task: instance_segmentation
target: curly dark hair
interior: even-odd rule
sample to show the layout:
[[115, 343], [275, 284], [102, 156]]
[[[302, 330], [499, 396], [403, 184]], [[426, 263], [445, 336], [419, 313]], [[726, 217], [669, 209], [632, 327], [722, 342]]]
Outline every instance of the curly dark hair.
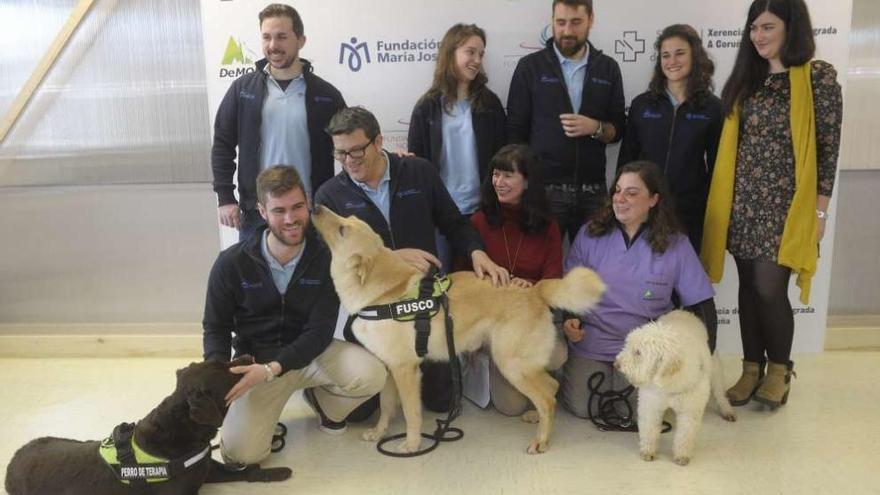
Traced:
[[[494, 155], [489, 164], [489, 170], [496, 171], [519, 172], [528, 181], [520, 202], [522, 214], [519, 227], [526, 234], [536, 234], [545, 231], [549, 224], [551, 218], [544, 188], [543, 177], [543, 168], [537, 156], [528, 145], [520, 144], [511, 144], [503, 147]], [[494, 227], [500, 227], [503, 222], [500, 203], [498, 200], [490, 173], [482, 183], [480, 209], [484, 214], [489, 224]]]
[[657, 53], [657, 58], [652, 78], [649, 85], [649, 89], [655, 98], [665, 98], [666, 93], [667, 81], [661, 67], [662, 59], [660, 51], [663, 41], [672, 38], [680, 38], [690, 46], [692, 60], [691, 71], [688, 77], [686, 92], [686, 98], [699, 108], [707, 97], [712, 94], [714, 88], [712, 80], [715, 68], [714, 64], [704, 47], [697, 31], [689, 25], [683, 24], [675, 24], [664, 28], [656, 41], [654, 46]]
[[769, 12], [781, 19], [785, 27], [785, 40], [781, 48], [780, 55], [781, 62], [786, 68], [803, 65], [812, 59], [815, 53], [815, 40], [808, 9], [804, 0], [754, 0], [749, 9], [733, 69], [722, 90], [722, 111], [725, 116], [732, 114], [738, 104], [755, 93], [769, 75], [769, 62], [759, 55], [750, 37], [751, 27], [757, 17], [765, 12]]
[[617, 169], [616, 175], [604, 205], [593, 217], [588, 223], [587, 229], [590, 235], [596, 237], [605, 235], [617, 228], [618, 224], [612, 205], [613, 197], [621, 176], [626, 173], [637, 173], [648, 190], [649, 194], [659, 194], [659, 200], [656, 205], [649, 210], [647, 222], [648, 228], [645, 234], [653, 252], [663, 254], [669, 246], [672, 236], [681, 231], [675, 210], [674, 200], [664, 175], [657, 165], [649, 161], [633, 161]]
[[[477, 35], [486, 46], [486, 35], [484, 30], [474, 24], [463, 24], [459, 23], [452, 26], [445, 34], [440, 43], [431, 87], [427, 91], [420, 100], [432, 99], [442, 95], [444, 112], [449, 113], [458, 98], [458, 79], [455, 54], [456, 50], [472, 37]], [[482, 67], [480, 71], [468, 86], [468, 98], [472, 109], [479, 111], [486, 109], [490, 103], [490, 91], [487, 86], [488, 79]]]

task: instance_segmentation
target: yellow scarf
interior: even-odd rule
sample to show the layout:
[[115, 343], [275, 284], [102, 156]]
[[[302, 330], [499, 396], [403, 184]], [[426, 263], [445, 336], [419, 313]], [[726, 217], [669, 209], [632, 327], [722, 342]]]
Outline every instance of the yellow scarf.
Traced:
[[[801, 290], [800, 301], [808, 305], [812, 277], [816, 270], [818, 254], [816, 205], [817, 195], [817, 164], [815, 119], [811, 78], [811, 65], [808, 61], [805, 65], [790, 68], [789, 77], [791, 90], [790, 121], [794, 155], [795, 191], [786, 219], [777, 261], [780, 265], [788, 267], [798, 274], [796, 283]], [[711, 280], [716, 283], [722, 279], [733, 198], [739, 128], [739, 107], [725, 119], [712, 179], [704, 224], [704, 233], [701, 249], [702, 262]]]

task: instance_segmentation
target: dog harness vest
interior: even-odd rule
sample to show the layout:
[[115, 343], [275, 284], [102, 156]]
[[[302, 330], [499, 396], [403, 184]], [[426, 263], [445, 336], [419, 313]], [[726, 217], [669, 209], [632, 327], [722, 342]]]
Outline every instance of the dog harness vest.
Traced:
[[191, 454], [175, 460], [170, 460], [156, 457], [144, 451], [137, 443], [134, 437], [135, 424], [131, 423], [123, 423], [115, 427], [111, 436], [103, 440], [99, 448], [99, 454], [120, 482], [135, 487], [142, 487], [149, 483], [158, 483], [167, 481], [181, 474], [189, 468], [208, 456], [211, 449], [210, 445]]
[[419, 286], [408, 293], [405, 299], [395, 303], [369, 306], [363, 308], [356, 314], [360, 318], [373, 321], [388, 319], [404, 322], [415, 321], [416, 337], [416, 351], [418, 356], [422, 357], [427, 354], [427, 345], [430, 332], [430, 320], [439, 313], [451, 284], [447, 276], [438, 274], [435, 267], [420, 281]]

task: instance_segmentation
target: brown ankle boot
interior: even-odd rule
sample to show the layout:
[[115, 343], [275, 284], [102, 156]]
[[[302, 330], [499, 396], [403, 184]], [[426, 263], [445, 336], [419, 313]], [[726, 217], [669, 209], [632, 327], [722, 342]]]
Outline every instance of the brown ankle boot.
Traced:
[[753, 362], [743, 360], [743, 369], [742, 374], [737, 383], [726, 391], [726, 395], [733, 406], [741, 406], [747, 404], [752, 398], [764, 377], [764, 362]]
[[768, 365], [766, 377], [754, 395], [754, 400], [769, 406], [774, 409], [786, 403], [790, 389], [790, 383], [792, 375], [796, 376], [793, 370], [793, 362], [790, 361], [784, 364], [770, 361]]

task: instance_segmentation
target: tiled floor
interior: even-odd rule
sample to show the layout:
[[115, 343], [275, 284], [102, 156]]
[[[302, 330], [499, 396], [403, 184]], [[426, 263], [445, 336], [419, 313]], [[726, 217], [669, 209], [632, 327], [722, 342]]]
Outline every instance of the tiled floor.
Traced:
[[[788, 405], [773, 413], [752, 404], [739, 409], [740, 421], [729, 425], [711, 411], [707, 413], [692, 464], [682, 468], [670, 462], [671, 437], [664, 435], [660, 458], [650, 464], [639, 459], [636, 434], [598, 432], [591, 424], [560, 411], [550, 451], [540, 456], [527, 456], [525, 447], [534, 427], [489, 411], [481, 411], [469, 403], [456, 425], [466, 431], [462, 441], [442, 445], [433, 453], [413, 459], [394, 459], [378, 454], [373, 445], [358, 440], [365, 426], [354, 424], [344, 436], [334, 437], [316, 431], [316, 420], [297, 392], [282, 417], [289, 429], [287, 449], [270, 457], [266, 464], [290, 466], [295, 476], [284, 483], [207, 485], [200, 494], [413, 494], [691, 493], [733, 493], [831, 494], [880, 493], [880, 386], [880, 352], [828, 352], [821, 355], [795, 356], [797, 375]], [[0, 407], [0, 467], [5, 478], [5, 468], [14, 451], [32, 437], [52, 435], [81, 439], [102, 439], [117, 422], [141, 418], [173, 388], [174, 370], [187, 363], [184, 359], [0, 359], [0, 383], [5, 391]], [[723, 357], [729, 381], [734, 381], [739, 363], [734, 356]], [[403, 431], [400, 419], [391, 430]]]

